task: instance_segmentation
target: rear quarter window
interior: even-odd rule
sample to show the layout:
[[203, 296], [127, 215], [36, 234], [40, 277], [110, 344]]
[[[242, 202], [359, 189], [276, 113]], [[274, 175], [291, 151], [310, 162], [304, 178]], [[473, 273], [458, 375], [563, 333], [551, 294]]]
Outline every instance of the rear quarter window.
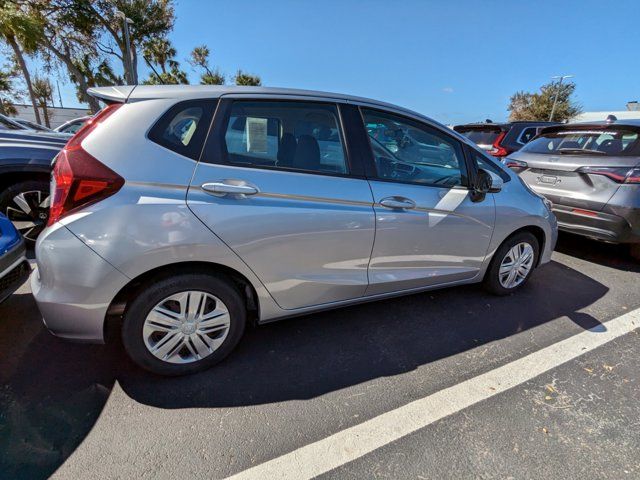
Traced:
[[204, 100], [193, 100], [181, 102], [173, 106], [164, 114], [160, 118], [149, 131], [148, 138], [152, 141], [179, 154], [183, 155], [194, 160], [198, 160], [211, 123], [214, 112], [217, 104], [217, 100], [206, 99]]

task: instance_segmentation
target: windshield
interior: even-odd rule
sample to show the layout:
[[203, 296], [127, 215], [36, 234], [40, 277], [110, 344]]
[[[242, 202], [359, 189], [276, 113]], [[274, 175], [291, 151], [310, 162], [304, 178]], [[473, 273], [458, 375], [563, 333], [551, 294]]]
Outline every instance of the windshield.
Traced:
[[594, 128], [589, 130], [575, 130], [567, 129], [543, 134], [526, 144], [521, 150], [522, 152], [546, 154], [587, 154], [621, 156], [638, 155], [638, 132], [627, 130], [623, 128], [603, 129]]
[[491, 146], [499, 136], [501, 130], [494, 128], [481, 129], [475, 128], [456, 128], [455, 130], [459, 133], [466, 137], [471, 141], [479, 145], [484, 145]]

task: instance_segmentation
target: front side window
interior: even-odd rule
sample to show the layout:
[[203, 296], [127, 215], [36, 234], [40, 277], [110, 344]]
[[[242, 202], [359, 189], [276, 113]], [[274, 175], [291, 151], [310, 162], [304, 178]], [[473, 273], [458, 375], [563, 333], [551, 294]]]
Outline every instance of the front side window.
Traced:
[[569, 127], [542, 134], [523, 147], [521, 151], [531, 153], [550, 154], [608, 155], [617, 156], [637, 155], [640, 145], [638, 132], [625, 129], [623, 126], [614, 128], [598, 129], [597, 127], [577, 130]]
[[225, 141], [229, 163], [233, 164], [269, 168], [288, 169], [330, 174], [347, 174], [348, 170], [338, 118], [337, 106], [330, 104], [290, 101], [235, 101], [232, 106], [225, 133]]
[[363, 118], [372, 148], [378, 178], [447, 187], [464, 185], [466, 168], [461, 144], [455, 139], [429, 126], [385, 112], [374, 110], [362, 109]]

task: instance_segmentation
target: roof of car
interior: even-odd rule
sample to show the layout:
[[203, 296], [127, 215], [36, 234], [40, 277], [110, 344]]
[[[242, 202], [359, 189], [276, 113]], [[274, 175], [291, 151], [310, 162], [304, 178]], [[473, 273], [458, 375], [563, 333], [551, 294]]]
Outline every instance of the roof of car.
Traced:
[[109, 102], [124, 102], [130, 100], [139, 100], [163, 98], [190, 99], [198, 99], [204, 97], [210, 97], [215, 98], [224, 95], [242, 94], [253, 95], [272, 95], [298, 97], [309, 97], [322, 98], [383, 107], [403, 112], [435, 122], [433, 119], [412, 110], [392, 104], [368, 98], [338, 93], [290, 88], [245, 86], [207, 85], [135, 85], [131, 86], [95, 87], [88, 89], [88, 94]]
[[515, 125], [530, 125], [534, 126], [551, 125], [557, 125], [559, 122], [539, 121], [514, 121], [512, 122], [479, 122], [456, 125], [455, 124], [454, 128], [474, 128], [491, 127], [504, 128], [509, 127]]
[[570, 123], [564, 124], [569, 127], [574, 126], [592, 126], [597, 127], [620, 126], [629, 126], [640, 127], [640, 119], [619, 119], [621, 120], [609, 121], [604, 120], [602, 121], [596, 121], [580, 122]]

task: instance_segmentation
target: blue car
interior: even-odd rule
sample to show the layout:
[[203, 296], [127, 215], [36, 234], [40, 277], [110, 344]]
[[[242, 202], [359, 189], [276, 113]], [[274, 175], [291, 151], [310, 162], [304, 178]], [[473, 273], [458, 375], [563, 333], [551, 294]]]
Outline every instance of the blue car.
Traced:
[[0, 214], [0, 303], [8, 297], [26, 280], [30, 273], [31, 269], [26, 257], [26, 249], [24, 240], [13, 225], [11, 221], [4, 215]]

